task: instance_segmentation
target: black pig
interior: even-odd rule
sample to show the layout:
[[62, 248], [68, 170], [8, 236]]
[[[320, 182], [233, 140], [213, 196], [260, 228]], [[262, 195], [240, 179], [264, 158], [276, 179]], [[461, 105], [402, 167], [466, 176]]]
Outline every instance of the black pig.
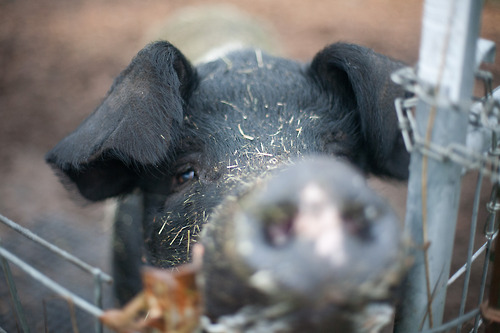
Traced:
[[[102, 104], [73, 132], [66, 137], [47, 154], [47, 161], [75, 186], [85, 198], [94, 201], [134, 193], [131, 197], [125, 198], [115, 226], [117, 239], [114, 249], [116, 287], [120, 301], [125, 302], [139, 289], [138, 274], [140, 262], [160, 267], [174, 267], [189, 260], [193, 243], [198, 242], [201, 229], [224, 198], [239, 197], [249, 186], [277, 169], [313, 155], [325, 155], [344, 160], [366, 173], [402, 179], [407, 178], [409, 157], [399, 133], [393, 99], [404, 94], [402, 90], [390, 81], [389, 74], [403, 65], [361, 46], [339, 43], [328, 46], [306, 64], [267, 55], [259, 50], [242, 50], [229, 53], [217, 60], [193, 67], [178, 49], [167, 42], [156, 42], [145, 47], [116, 79]], [[314, 173], [323, 173], [321, 165], [312, 165]], [[372, 242], [383, 241], [376, 235]], [[131, 208], [130, 214], [122, 214]]]

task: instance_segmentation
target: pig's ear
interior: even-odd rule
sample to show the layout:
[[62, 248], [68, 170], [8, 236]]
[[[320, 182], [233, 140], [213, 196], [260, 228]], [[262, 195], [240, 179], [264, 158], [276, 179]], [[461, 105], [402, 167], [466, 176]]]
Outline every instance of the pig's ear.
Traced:
[[178, 50], [167, 42], [157, 42], [149, 45], [139, 52], [129, 65], [116, 79], [103, 102], [79, 127], [60, 142], [47, 154], [46, 161], [75, 183], [83, 197], [94, 201], [128, 192], [136, 186], [135, 172], [163, 162], [168, 162], [180, 133], [183, 116], [183, 109], [196, 82], [196, 73], [192, 66]]
[[311, 64], [310, 72], [333, 97], [335, 107], [344, 109], [355, 113], [361, 146], [361, 151], [357, 162], [368, 171], [378, 175], [389, 176], [400, 179], [407, 179], [408, 173], [409, 155], [406, 150], [398, 126], [394, 103], [395, 98], [405, 95], [403, 89], [391, 81], [390, 76], [392, 72], [403, 66], [403, 64], [366, 48], [351, 44], [337, 43], [327, 47], [316, 55]]

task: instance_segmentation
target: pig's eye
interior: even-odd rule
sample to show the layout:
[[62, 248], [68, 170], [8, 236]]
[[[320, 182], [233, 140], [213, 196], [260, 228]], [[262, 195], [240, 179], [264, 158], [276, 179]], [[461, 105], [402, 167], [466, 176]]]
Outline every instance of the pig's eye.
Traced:
[[180, 186], [189, 182], [197, 178], [196, 172], [191, 168], [187, 169], [187, 170], [177, 173], [174, 179], [174, 185], [179, 186]]

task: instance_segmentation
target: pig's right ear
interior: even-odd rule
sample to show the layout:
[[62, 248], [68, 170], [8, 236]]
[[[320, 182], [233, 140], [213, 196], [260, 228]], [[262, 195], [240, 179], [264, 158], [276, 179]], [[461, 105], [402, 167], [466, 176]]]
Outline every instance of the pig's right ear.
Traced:
[[310, 72], [330, 95], [335, 102], [333, 111], [346, 110], [351, 115], [354, 122], [353, 126], [357, 129], [356, 138], [360, 144], [354, 162], [367, 171], [377, 175], [393, 177], [399, 179], [406, 179], [408, 175], [409, 154], [406, 150], [398, 125], [394, 103], [395, 97], [403, 97], [405, 93], [403, 88], [395, 84], [390, 77], [391, 73], [404, 66], [404, 64], [374, 52], [367, 48], [356, 45], [341, 43], [336, 43], [327, 47], [316, 55], [310, 66]]
[[116, 79], [103, 102], [79, 127], [60, 142], [46, 155], [47, 162], [75, 185], [83, 196], [90, 200], [96, 201], [131, 191], [136, 185], [136, 172], [169, 160], [180, 134], [183, 117], [183, 109], [197, 81], [195, 70], [183, 55], [173, 46], [166, 42], [157, 42], [149, 45], [139, 52], [129, 65]]

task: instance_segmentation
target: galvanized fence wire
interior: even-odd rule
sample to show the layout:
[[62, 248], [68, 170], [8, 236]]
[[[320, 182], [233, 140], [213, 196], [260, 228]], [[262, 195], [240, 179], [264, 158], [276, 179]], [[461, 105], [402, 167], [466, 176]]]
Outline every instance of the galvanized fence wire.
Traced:
[[[92, 266], [84, 262], [75, 256], [49, 242], [4, 216], [0, 214], [0, 222], [11, 229], [17, 232], [24, 237], [42, 246], [87, 273], [93, 277], [94, 293], [94, 299], [92, 303], [75, 294], [18, 257], [3, 246], [0, 239], [0, 260], [3, 270], [18, 322], [23, 332], [30, 332], [24, 311], [17, 292], [16, 284], [12, 275], [9, 264], [13, 264], [23, 271], [31, 277], [60, 296], [96, 318], [95, 331], [99, 333], [103, 330], [102, 325], [98, 318], [103, 312], [102, 291], [103, 283], [112, 283], [112, 278], [100, 269]], [[4, 331], [0, 326], [0, 332]]]
[[[477, 170], [478, 176], [474, 198], [470, 229], [470, 235], [465, 264], [452, 274], [447, 283], [448, 287], [464, 275], [464, 279], [459, 312], [454, 319], [431, 329], [420, 331], [424, 333], [446, 332], [454, 329], [458, 333], [462, 332], [463, 323], [474, 321], [474, 327], [468, 332], [476, 333], [483, 322], [480, 307], [484, 301], [487, 283], [489, 260], [492, 250], [492, 245], [498, 234], [497, 213], [500, 209], [500, 147], [499, 143], [500, 125], [500, 87], [492, 90], [492, 76], [489, 72], [478, 71], [476, 76], [484, 85], [485, 97], [473, 104], [470, 110], [458, 105], [451, 107], [458, 112], [469, 111], [469, 129], [468, 138], [479, 139], [479, 143], [472, 140], [468, 141], [466, 145], [453, 144], [442, 146], [427, 141], [418, 135], [414, 113], [419, 99], [430, 105], [450, 106], [450, 102], [436, 99], [423, 83], [419, 81], [413, 68], [404, 68], [393, 74], [393, 80], [404, 86], [406, 90], [418, 96], [404, 99], [397, 99], [395, 103], [399, 124], [406, 147], [409, 152], [417, 151], [421, 154], [441, 162], [451, 161], [462, 166], [464, 171]], [[484, 243], [474, 252], [474, 245], [478, 228], [478, 214], [480, 207], [480, 195], [485, 175], [491, 179], [492, 185], [490, 200], [486, 206], [488, 215], [483, 227]], [[484, 256], [478, 303], [474, 309], [465, 313], [468, 293], [471, 287], [470, 280], [473, 262]]]
[[[434, 99], [432, 95], [425, 89], [420, 86], [424, 84], [419, 82], [413, 69], [408, 67], [393, 74], [393, 80], [404, 86], [408, 91], [419, 96], [405, 99], [400, 98], [396, 99], [395, 103], [399, 124], [406, 148], [410, 152], [417, 150], [424, 155], [442, 162], [450, 160], [464, 167], [466, 171], [479, 170], [494, 182], [500, 182], [500, 163], [499, 159], [500, 149], [497, 144], [500, 131], [500, 86], [493, 92], [491, 87], [492, 83], [491, 75], [485, 75], [483, 71], [480, 77], [485, 87], [486, 95], [482, 100], [473, 105], [469, 113], [470, 127], [480, 135], [487, 136], [489, 131], [491, 145], [487, 152], [472, 149], [481, 147], [472, 147], [453, 143], [444, 147], [427, 141], [416, 132], [417, 125], [413, 111], [420, 99], [431, 105], [442, 105], [449, 102]], [[464, 108], [455, 104], [454, 109], [461, 113]]]

